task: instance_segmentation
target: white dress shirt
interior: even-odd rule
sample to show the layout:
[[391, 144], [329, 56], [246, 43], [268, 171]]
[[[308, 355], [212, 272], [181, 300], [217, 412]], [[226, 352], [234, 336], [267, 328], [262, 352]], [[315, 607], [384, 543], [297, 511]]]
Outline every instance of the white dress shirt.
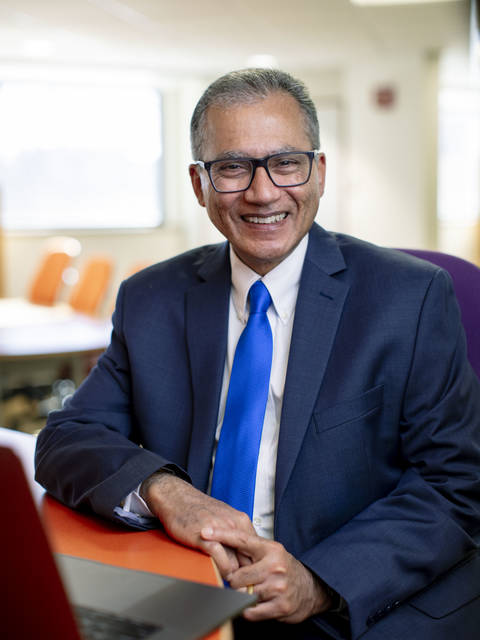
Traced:
[[269, 272], [262, 278], [241, 261], [230, 246], [230, 256], [232, 271], [232, 286], [230, 298], [227, 355], [225, 364], [216, 435], [216, 443], [219, 438], [224, 415], [226, 400], [235, 351], [240, 336], [248, 321], [249, 311], [247, 300], [249, 289], [256, 280], [261, 279], [269, 291], [272, 301], [267, 313], [273, 336], [273, 354], [268, 396], [259, 451], [253, 513], [253, 524], [257, 533], [264, 537], [273, 538], [275, 472], [281, 412], [295, 309], [301, 273], [309, 237], [304, 237], [295, 250], [276, 267]]
[[[213, 470], [216, 447], [222, 426], [231, 371], [236, 347], [240, 336], [248, 321], [249, 309], [247, 300], [249, 289], [256, 280], [261, 279], [269, 291], [272, 301], [267, 313], [273, 336], [273, 354], [268, 396], [259, 452], [253, 513], [253, 525], [258, 535], [273, 539], [275, 473], [280, 422], [283, 400], [283, 395], [299, 284], [308, 243], [308, 236], [305, 236], [291, 254], [262, 278], [241, 261], [230, 246], [230, 256], [232, 271], [232, 285], [230, 298], [227, 353], [224, 370], [216, 433], [216, 441], [211, 469]], [[146, 504], [139, 495], [137, 490], [129, 495], [124, 501], [123, 510], [118, 506], [116, 510], [125, 517], [141, 518], [152, 515]]]

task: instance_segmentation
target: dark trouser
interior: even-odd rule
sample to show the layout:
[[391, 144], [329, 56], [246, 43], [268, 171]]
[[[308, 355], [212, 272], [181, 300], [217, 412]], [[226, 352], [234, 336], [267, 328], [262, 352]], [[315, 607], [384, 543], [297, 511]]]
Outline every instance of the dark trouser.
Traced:
[[247, 621], [243, 618], [239, 617], [234, 622], [234, 640], [332, 640], [332, 637], [311, 622], [307, 622], [299, 624], [287, 624], [274, 621], [269, 621], [252, 623]]

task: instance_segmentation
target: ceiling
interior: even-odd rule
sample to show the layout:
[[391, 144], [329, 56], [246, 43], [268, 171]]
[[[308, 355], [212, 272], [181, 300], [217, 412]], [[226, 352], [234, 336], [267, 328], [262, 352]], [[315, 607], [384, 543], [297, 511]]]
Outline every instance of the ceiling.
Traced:
[[357, 6], [346, 0], [233, 0], [226, 2], [211, 0], [0, 0], [0, 61], [44, 61], [62, 63], [138, 66], [176, 72], [189, 71], [213, 71], [243, 67], [250, 64], [249, 57], [255, 54], [274, 55], [279, 66], [288, 69], [305, 69], [340, 65], [351, 56], [371, 55], [384, 56], [417, 50], [438, 49], [465, 44], [468, 40], [469, 0], [460, 0], [391, 6]]

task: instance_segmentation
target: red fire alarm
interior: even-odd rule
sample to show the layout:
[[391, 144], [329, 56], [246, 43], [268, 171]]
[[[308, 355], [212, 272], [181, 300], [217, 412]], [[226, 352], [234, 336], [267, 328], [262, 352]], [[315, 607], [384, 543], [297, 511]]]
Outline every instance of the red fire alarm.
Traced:
[[391, 86], [383, 86], [377, 88], [374, 93], [375, 103], [379, 108], [386, 109], [390, 109], [394, 107], [396, 100], [396, 93], [395, 89]]

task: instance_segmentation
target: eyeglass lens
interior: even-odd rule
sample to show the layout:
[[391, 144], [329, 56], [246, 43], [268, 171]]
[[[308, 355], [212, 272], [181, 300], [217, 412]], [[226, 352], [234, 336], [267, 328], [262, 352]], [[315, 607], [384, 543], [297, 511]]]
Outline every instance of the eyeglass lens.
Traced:
[[[294, 186], [308, 181], [311, 165], [311, 159], [306, 153], [294, 153], [277, 154], [267, 159], [267, 168], [271, 179], [276, 186]], [[248, 188], [254, 168], [254, 164], [251, 160], [231, 159], [213, 161], [210, 169], [210, 173], [213, 184], [218, 191], [240, 191]]]

